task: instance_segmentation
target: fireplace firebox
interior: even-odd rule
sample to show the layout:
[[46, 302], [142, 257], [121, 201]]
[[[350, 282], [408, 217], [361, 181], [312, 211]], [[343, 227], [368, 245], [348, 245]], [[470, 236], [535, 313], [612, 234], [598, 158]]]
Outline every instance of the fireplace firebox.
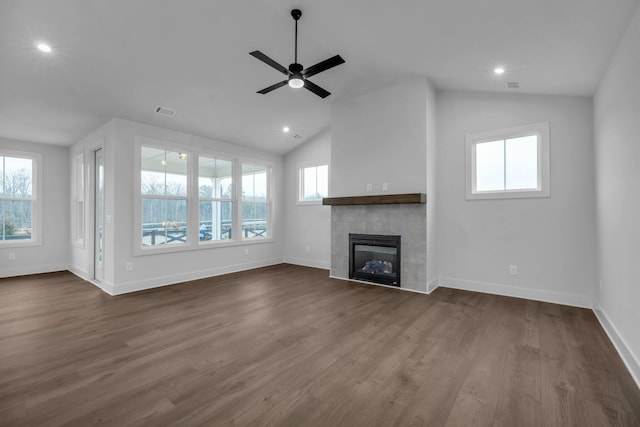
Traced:
[[350, 256], [349, 269], [349, 278], [367, 281], [380, 284], [400, 287], [400, 249], [401, 237], [394, 235], [385, 235], [357, 234], [349, 233], [349, 252]]

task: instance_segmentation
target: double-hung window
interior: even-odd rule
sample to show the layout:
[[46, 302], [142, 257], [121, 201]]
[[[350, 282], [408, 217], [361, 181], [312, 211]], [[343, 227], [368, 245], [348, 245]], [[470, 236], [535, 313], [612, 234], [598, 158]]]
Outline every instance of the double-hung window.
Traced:
[[41, 161], [41, 154], [0, 149], [0, 246], [16, 246], [40, 243], [41, 227], [41, 211], [39, 203], [40, 193], [39, 176]]
[[85, 208], [84, 197], [85, 190], [84, 179], [84, 164], [83, 155], [81, 154], [73, 158], [72, 171], [72, 194], [71, 217], [71, 236], [73, 245], [79, 247], [84, 247], [84, 212]]
[[228, 160], [205, 156], [199, 156], [199, 176], [198, 180], [199, 190], [199, 241], [231, 240], [233, 231], [233, 218], [234, 212], [233, 208], [234, 190], [233, 184], [234, 164], [233, 160]]
[[141, 180], [142, 246], [175, 245], [183, 245], [187, 243], [188, 193], [188, 158], [187, 153], [146, 146], [141, 146]]
[[264, 238], [269, 236], [269, 191], [270, 169], [268, 166], [259, 164], [242, 163], [242, 200], [241, 207], [242, 239]]
[[139, 220], [135, 252], [139, 255], [242, 244], [248, 241], [268, 241], [272, 235], [270, 220], [271, 210], [270, 185], [271, 165], [257, 161], [246, 161], [226, 155], [219, 155], [206, 151], [200, 152], [192, 147], [188, 149], [168, 142], [139, 136], [139, 199], [135, 208]]
[[549, 172], [549, 123], [541, 123], [531, 125], [488, 132], [466, 135], [466, 199], [485, 199], [539, 197], [548, 197], [550, 193]]
[[328, 197], [328, 163], [314, 163], [312, 164], [300, 164], [299, 169], [298, 196], [298, 204], [321, 204], [323, 198]]

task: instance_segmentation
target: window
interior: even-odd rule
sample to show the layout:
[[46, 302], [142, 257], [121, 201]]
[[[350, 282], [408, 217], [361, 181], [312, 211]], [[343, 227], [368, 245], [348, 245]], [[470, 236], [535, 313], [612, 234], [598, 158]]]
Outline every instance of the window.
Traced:
[[135, 214], [138, 219], [134, 252], [139, 255], [245, 244], [249, 241], [269, 242], [272, 235], [270, 226], [271, 204], [270, 194], [271, 166], [257, 161], [244, 162], [240, 159], [208, 152], [200, 152], [175, 145], [169, 142], [143, 137], [137, 137], [138, 149], [136, 163], [139, 167], [136, 185], [140, 192], [135, 204]]
[[39, 187], [38, 174], [42, 157], [38, 154], [7, 150], [0, 150], [0, 246], [17, 246], [33, 244], [39, 244], [40, 237], [41, 212], [39, 205]]
[[242, 204], [241, 215], [243, 239], [256, 238], [266, 238], [269, 234], [269, 185], [269, 168], [263, 165], [259, 165], [242, 163]]
[[198, 182], [199, 188], [199, 241], [218, 240], [226, 240], [231, 239], [233, 227], [233, 162], [229, 160], [218, 159], [209, 157], [199, 157], [199, 178]]
[[83, 155], [81, 154], [73, 158], [72, 175], [72, 198], [71, 215], [72, 221], [71, 225], [72, 239], [72, 243], [74, 246], [83, 247], [84, 243], [84, 211], [85, 207], [84, 202], [84, 166]]
[[322, 198], [328, 197], [328, 164], [320, 163], [322, 164], [311, 164], [301, 165], [299, 168], [299, 179], [298, 204], [322, 204]]
[[143, 146], [141, 150], [141, 184], [142, 206], [142, 246], [169, 245], [179, 245], [187, 243], [187, 229], [188, 181], [187, 177], [188, 167], [187, 157], [185, 153]]
[[466, 199], [476, 199], [518, 198], [529, 197], [549, 197], [549, 128], [548, 123], [541, 123], [532, 125], [506, 129], [490, 132], [467, 135], [466, 140], [466, 162], [467, 166]]

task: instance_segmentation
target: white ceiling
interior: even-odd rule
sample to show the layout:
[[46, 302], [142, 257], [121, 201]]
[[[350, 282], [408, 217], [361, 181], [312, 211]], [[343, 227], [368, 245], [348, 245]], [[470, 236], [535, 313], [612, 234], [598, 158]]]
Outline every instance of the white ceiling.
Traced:
[[[579, 95], [592, 94], [639, 0], [297, 0], [56, 0], [1, 0], [0, 5], [0, 137], [69, 146], [111, 118], [120, 117], [283, 154], [330, 126], [331, 103], [363, 87], [372, 88], [378, 82], [425, 75], [439, 88], [484, 91]], [[324, 100], [303, 89], [281, 88], [265, 96], [254, 92], [282, 80], [284, 76], [249, 55], [249, 51], [260, 50], [285, 66], [293, 61], [294, 22], [289, 11], [296, 6], [304, 12], [299, 24], [299, 61], [306, 67], [339, 53], [347, 62], [309, 79], [333, 93]], [[152, 113], [158, 104], [178, 110], [174, 118], [165, 118]], [[36, 40], [47, 40], [55, 51], [45, 56], [33, 47]], [[503, 65], [508, 71], [499, 78], [491, 72], [496, 65]], [[522, 89], [506, 89], [506, 81], [519, 81]], [[293, 129], [288, 135], [281, 132], [284, 124]], [[292, 134], [303, 136], [294, 142]]]

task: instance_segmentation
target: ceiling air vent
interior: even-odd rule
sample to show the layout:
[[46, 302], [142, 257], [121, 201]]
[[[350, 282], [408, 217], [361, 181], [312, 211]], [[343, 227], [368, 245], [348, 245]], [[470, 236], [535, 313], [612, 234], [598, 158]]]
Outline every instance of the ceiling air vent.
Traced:
[[158, 114], [164, 116], [168, 117], [172, 117], [176, 114], [176, 110], [161, 106], [157, 106], [154, 111]]
[[520, 83], [518, 82], [507, 82], [507, 87], [510, 89], [519, 89], [520, 87]]

